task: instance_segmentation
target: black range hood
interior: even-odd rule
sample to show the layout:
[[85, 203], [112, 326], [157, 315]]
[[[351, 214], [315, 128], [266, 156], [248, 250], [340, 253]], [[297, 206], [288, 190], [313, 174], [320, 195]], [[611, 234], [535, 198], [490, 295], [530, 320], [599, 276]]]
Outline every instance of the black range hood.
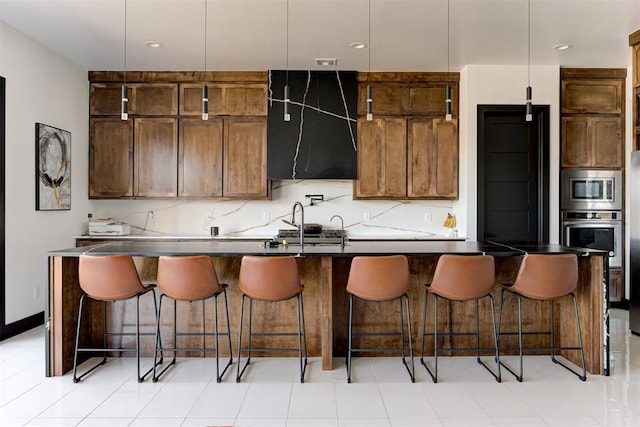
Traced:
[[[269, 98], [267, 138], [267, 179], [355, 179], [357, 175], [356, 171], [357, 121], [357, 80], [355, 71], [298, 71], [270, 70], [269, 75]], [[290, 89], [289, 121], [284, 121], [284, 88], [287, 81]]]

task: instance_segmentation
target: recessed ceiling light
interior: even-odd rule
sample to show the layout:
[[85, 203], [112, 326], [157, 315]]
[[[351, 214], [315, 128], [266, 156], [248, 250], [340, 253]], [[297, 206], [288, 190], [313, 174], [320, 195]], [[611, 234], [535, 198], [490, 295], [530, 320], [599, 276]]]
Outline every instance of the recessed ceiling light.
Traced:
[[163, 44], [155, 41], [146, 41], [144, 42], [145, 46], [146, 46], [150, 48], [159, 48], [163, 47]]
[[363, 42], [353, 42], [349, 44], [349, 47], [355, 49], [363, 49], [367, 47], [367, 44]]
[[315, 62], [317, 65], [324, 66], [336, 66], [337, 64], [337, 59], [335, 58], [315, 58]]
[[560, 51], [562, 51], [570, 49], [573, 46], [569, 44], [558, 44], [552, 47], [555, 48], [553, 49]]

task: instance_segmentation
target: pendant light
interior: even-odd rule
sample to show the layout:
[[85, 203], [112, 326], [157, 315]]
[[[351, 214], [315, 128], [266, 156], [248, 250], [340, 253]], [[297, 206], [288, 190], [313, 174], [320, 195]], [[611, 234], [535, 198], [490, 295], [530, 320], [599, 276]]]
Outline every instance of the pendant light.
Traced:
[[532, 90], [530, 82], [531, 64], [531, 59], [530, 61], [531, 53], [531, 17], [530, 10], [531, 0], [528, 0], [528, 63], [528, 85], [526, 89], [526, 113], [525, 118], [527, 122], [531, 122], [533, 120], [532, 101]]
[[[204, 74], [206, 80], [207, 58], [207, 0], [204, 0], [204, 62]], [[208, 87], [206, 83], [202, 86], [202, 120], [208, 120]]]
[[[445, 117], [446, 121], [452, 121], [452, 111], [451, 88], [449, 82], [447, 82], [445, 93]], [[450, 72], [450, 0], [447, 0], [447, 79], [451, 78], [449, 74]]]
[[123, 84], [121, 92], [121, 120], [128, 121], [128, 90], [126, 80], [126, 71], [127, 67], [126, 60], [127, 56], [126, 52], [127, 48], [126, 38], [127, 26], [127, 0], [124, 0], [124, 59]]
[[369, 46], [368, 51], [368, 70], [366, 96], [366, 117], [367, 121], [373, 121], [372, 102], [372, 91], [370, 83], [371, 65], [371, 4], [371, 0], [368, 0], [368, 42]]
[[290, 101], [290, 89], [288, 84], [289, 64], [289, 0], [287, 0], [286, 5], [286, 70], [284, 92], [284, 121], [290, 121], [289, 105]]

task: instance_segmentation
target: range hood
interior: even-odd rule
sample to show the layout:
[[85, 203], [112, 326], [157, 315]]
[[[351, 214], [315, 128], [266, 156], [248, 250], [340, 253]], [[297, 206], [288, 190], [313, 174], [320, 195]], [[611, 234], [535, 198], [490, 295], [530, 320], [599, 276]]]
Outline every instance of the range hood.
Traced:
[[[357, 80], [355, 71], [298, 71], [270, 70], [269, 75], [269, 98], [267, 140], [267, 179], [354, 179], [358, 176], [356, 172], [357, 128]], [[290, 101], [289, 105], [290, 121], [284, 121], [284, 88], [287, 83], [290, 89]]]

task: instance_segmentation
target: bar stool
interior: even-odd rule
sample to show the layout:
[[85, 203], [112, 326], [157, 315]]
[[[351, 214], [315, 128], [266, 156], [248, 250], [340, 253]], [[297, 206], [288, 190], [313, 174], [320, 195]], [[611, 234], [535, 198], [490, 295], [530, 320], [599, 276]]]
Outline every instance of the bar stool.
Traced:
[[[562, 366], [579, 377], [581, 381], [586, 381], [586, 372], [582, 338], [576, 298], [573, 292], [577, 287], [578, 279], [578, 271], [577, 256], [573, 254], [555, 254], [551, 255], [531, 254], [526, 254], [523, 258], [516, 278], [514, 283], [502, 285], [498, 335], [518, 335], [519, 357], [519, 375], [505, 364], [501, 363], [521, 383], [523, 379], [523, 350], [551, 350], [551, 361]], [[556, 347], [554, 329], [554, 301], [565, 296], [571, 296], [573, 300], [579, 347]], [[550, 301], [550, 332], [522, 332], [522, 316], [521, 303], [522, 297], [529, 299], [541, 301]], [[501, 332], [501, 321], [504, 304], [503, 299], [505, 291], [517, 296], [518, 306], [518, 332]], [[576, 371], [555, 358], [555, 350], [579, 350], [582, 363], [582, 374]], [[550, 335], [550, 347], [523, 347], [523, 334], [531, 335], [538, 334]]]
[[[497, 382], [501, 382], [500, 364], [497, 362], [497, 373], [491, 370], [481, 359], [480, 351], [491, 351], [495, 353], [495, 360], [499, 363], [499, 357], [496, 322], [493, 297], [491, 292], [495, 284], [495, 274], [494, 257], [487, 255], [443, 255], [439, 257], [431, 284], [425, 284], [425, 295], [423, 315], [423, 324], [422, 345], [420, 362], [426, 369], [435, 384], [438, 380], [438, 353], [442, 351], [454, 352], [475, 350], [477, 362], [490, 372]], [[475, 301], [475, 310], [476, 332], [452, 332], [438, 333], [438, 304], [439, 298], [460, 302]], [[493, 331], [493, 340], [496, 345], [492, 348], [480, 348], [479, 311], [479, 300], [488, 296], [490, 303]], [[438, 335], [445, 335], [450, 337], [476, 335], [476, 348], [438, 348]], [[434, 346], [434, 368], [433, 373], [424, 360], [425, 336], [433, 336]], [[434, 298], [434, 333], [426, 333], [428, 297], [431, 293]]]
[[[351, 264], [346, 290], [349, 295], [348, 334], [347, 382], [351, 384], [351, 358], [353, 352], [367, 352], [398, 351], [398, 348], [352, 348], [352, 336], [369, 336], [373, 335], [392, 336], [401, 336], [401, 347], [402, 361], [409, 374], [411, 382], [415, 382], [415, 375], [412, 342], [411, 323], [408, 294], [409, 286], [409, 270], [407, 257], [403, 255], [391, 255], [393, 256], [354, 257]], [[372, 302], [390, 301], [398, 299], [400, 308], [400, 332], [364, 333], [353, 333], [352, 329], [353, 317], [353, 296], [362, 300]], [[405, 301], [409, 347], [409, 353], [411, 360], [411, 367], [408, 366], [406, 359], [403, 311], [403, 297]]]
[[[290, 256], [275, 257], [257, 256], [244, 256], [241, 261], [239, 277], [239, 287], [242, 293], [242, 298], [240, 316], [238, 346], [238, 364], [236, 382], [240, 382], [242, 376], [250, 362], [252, 352], [280, 352], [297, 350], [299, 354], [300, 372], [300, 382], [304, 383], [307, 361], [307, 353], [304, 314], [302, 293], [304, 288], [300, 281], [295, 257]], [[253, 333], [252, 326], [253, 300], [275, 302], [287, 300], [297, 297], [297, 316], [298, 328], [297, 333], [273, 332]], [[294, 336], [298, 335], [298, 348], [252, 348], [252, 336]], [[249, 299], [248, 347], [242, 347], [242, 336], [245, 298]], [[247, 360], [241, 370], [240, 359], [242, 350], [248, 351]]]
[[[207, 256], [160, 256], [158, 260], [157, 280], [159, 289], [162, 293], [159, 304], [154, 362], [165, 351], [173, 351], [173, 360], [158, 374], [154, 363], [153, 383], [157, 381], [176, 361], [176, 351], [194, 351], [203, 353], [216, 352], [216, 379], [219, 383], [232, 362], [232, 355], [227, 296], [226, 291], [227, 285], [219, 283], [211, 258]], [[178, 301], [189, 302], [202, 301], [203, 332], [177, 332], [177, 306]], [[166, 297], [172, 299], [174, 303], [174, 348], [163, 347], [161, 343], [160, 323], [163, 298]], [[224, 368], [220, 373], [219, 354], [219, 335], [228, 337], [229, 360]], [[186, 336], [201, 336], [204, 340], [202, 348], [179, 348], [177, 338]], [[205, 303], [209, 298], [214, 298], [214, 332], [206, 332], [206, 322]], [[219, 332], [218, 325], [218, 297], [221, 293], [224, 297], [224, 303], [227, 326], [227, 332]], [[215, 347], [210, 349], [206, 345], [206, 337], [214, 337]]]
[[[77, 383], [98, 367], [106, 363], [107, 359], [107, 351], [118, 352], [136, 352], [137, 364], [137, 378], [139, 383], [144, 381], [145, 377], [152, 371], [153, 367], [141, 375], [140, 368], [140, 336], [155, 335], [155, 333], [140, 333], [139, 321], [140, 297], [150, 291], [153, 299], [155, 313], [157, 313], [157, 308], [154, 285], [143, 286], [141, 282], [132, 257], [128, 255], [80, 255], [78, 271], [80, 287], [84, 292], [80, 299], [75, 343], [73, 369], [73, 382]], [[79, 343], [84, 302], [87, 297], [97, 301], [103, 301], [103, 348], [80, 348]], [[107, 316], [106, 303], [125, 300], [136, 297], [136, 333], [107, 333]], [[79, 352], [103, 352], [103, 359], [78, 377], [77, 373], [77, 361]], [[136, 336], [136, 348], [107, 348], [107, 337], [112, 336], [132, 336]]]

